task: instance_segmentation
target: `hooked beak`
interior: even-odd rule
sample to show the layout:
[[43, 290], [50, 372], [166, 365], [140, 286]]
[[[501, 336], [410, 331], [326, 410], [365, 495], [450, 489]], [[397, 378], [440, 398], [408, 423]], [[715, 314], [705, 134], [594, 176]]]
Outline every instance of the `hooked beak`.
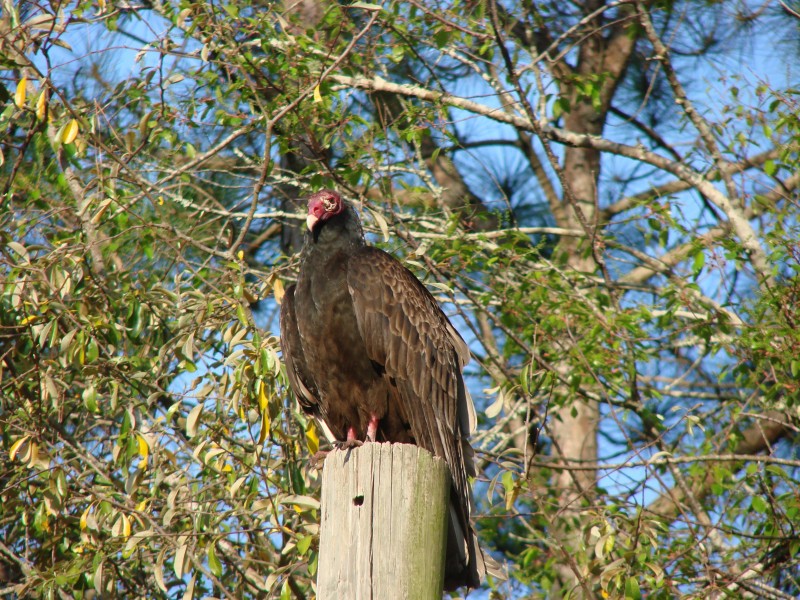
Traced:
[[309, 231], [313, 231], [314, 228], [319, 219], [318, 217], [312, 214], [309, 214], [306, 219], [306, 224]]

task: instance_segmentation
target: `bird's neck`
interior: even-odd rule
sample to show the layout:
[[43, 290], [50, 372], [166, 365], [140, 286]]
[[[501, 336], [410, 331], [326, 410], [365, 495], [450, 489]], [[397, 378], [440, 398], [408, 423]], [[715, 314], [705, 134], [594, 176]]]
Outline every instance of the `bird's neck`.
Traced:
[[309, 233], [306, 242], [306, 246], [327, 250], [334, 248], [343, 250], [349, 248], [356, 249], [364, 246], [365, 242], [359, 219], [352, 213], [352, 209], [348, 207], [341, 213], [331, 218], [313, 233]]
[[320, 263], [335, 259], [343, 254], [349, 255], [366, 245], [360, 225], [357, 219], [348, 209], [344, 212], [330, 219], [314, 232], [308, 232], [302, 254], [302, 261]]

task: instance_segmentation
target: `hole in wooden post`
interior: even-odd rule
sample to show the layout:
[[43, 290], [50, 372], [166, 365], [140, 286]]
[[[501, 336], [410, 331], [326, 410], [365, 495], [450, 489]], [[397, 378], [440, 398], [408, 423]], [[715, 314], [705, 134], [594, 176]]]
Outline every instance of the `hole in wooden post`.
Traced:
[[362, 506], [364, 502], [364, 496], [362, 495], [358, 495], [353, 498], [353, 504], [356, 506]]

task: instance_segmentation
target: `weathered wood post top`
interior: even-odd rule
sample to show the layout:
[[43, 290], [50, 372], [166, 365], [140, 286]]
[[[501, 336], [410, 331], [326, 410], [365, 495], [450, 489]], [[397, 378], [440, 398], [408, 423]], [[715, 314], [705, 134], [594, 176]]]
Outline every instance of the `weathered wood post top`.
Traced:
[[407, 444], [366, 443], [357, 449], [332, 451], [326, 456], [322, 480], [320, 548], [317, 593], [318, 600], [435, 600], [442, 599], [450, 476], [445, 463], [422, 448]]

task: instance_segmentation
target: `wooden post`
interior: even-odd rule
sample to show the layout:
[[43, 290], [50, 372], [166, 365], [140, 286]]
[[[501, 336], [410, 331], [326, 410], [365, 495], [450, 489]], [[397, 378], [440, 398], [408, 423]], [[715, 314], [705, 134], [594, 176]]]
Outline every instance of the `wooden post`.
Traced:
[[442, 598], [450, 480], [449, 472], [444, 462], [415, 445], [367, 443], [356, 449], [331, 451], [325, 459], [322, 484], [320, 547], [316, 596], [320, 600], [438, 600]]

